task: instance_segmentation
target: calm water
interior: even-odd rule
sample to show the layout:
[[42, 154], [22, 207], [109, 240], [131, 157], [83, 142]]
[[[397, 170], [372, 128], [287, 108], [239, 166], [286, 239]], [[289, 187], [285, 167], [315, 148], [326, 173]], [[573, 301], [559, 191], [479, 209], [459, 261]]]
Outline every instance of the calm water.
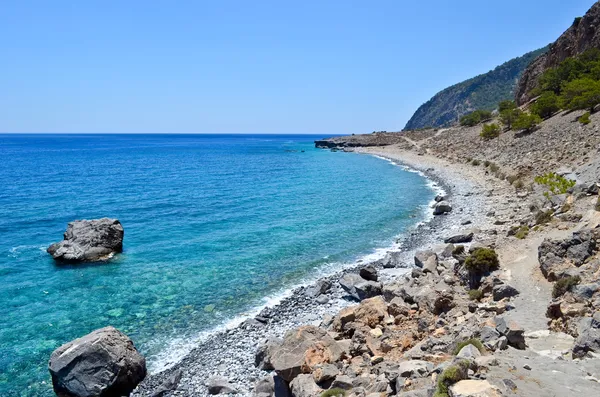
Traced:
[[[424, 207], [434, 195], [424, 178], [378, 158], [313, 149], [314, 136], [114, 135], [0, 135], [0, 346], [0, 395], [52, 395], [46, 365], [53, 348], [105, 325], [113, 325], [130, 335], [155, 368], [173, 340], [190, 340], [263, 303], [266, 296], [272, 296], [319, 272], [330, 271], [391, 244], [395, 237], [423, 218]], [[120, 219], [125, 229], [124, 253], [107, 265], [56, 266], [44, 250], [50, 243], [60, 240], [69, 220], [109, 216]]]

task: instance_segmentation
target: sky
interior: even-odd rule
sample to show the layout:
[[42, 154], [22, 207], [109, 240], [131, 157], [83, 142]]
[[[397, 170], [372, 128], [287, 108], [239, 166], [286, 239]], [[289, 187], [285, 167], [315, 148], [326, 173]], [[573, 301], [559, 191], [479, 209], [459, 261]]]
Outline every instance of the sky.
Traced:
[[498, 2], [476, 0], [364, 1], [339, 0], [267, 1], [188, 1], [2, 0], [0, 16], [0, 132], [19, 133], [295, 133], [334, 134], [364, 133], [376, 130], [399, 131], [417, 108], [439, 91], [451, 85], [490, 70], [508, 60], [551, 43], [595, 2], [591, 0], [509, 0]]

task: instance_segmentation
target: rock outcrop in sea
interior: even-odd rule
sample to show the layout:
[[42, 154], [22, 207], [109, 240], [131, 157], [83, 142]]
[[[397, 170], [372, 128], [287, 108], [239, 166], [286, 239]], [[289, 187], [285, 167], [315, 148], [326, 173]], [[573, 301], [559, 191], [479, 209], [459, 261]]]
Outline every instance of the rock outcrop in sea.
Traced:
[[62, 242], [55, 243], [48, 247], [47, 252], [51, 254], [55, 260], [62, 262], [90, 262], [106, 260], [111, 258], [114, 254], [122, 252], [123, 248], [124, 229], [118, 219], [103, 218], [95, 220], [78, 220], [69, 223]]
[[132, 341], [125, 335], [113, 327], [105, 327], [66, 344], [55, 350], [51, 356], [48, 367], [51, 375], [54, 389], [59, 397], [94, 397], [127, 396], [146, 375], [146, 364], [145, 359], [136, 349]]

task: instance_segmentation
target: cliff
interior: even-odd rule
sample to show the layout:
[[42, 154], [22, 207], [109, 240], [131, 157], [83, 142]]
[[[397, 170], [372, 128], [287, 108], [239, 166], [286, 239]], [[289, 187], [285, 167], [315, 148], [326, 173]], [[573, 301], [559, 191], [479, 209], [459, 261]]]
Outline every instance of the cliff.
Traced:
[[477, 109], [493, 110], [500, 101], [510, 99], [514, 96], [516, 86], [519, 78], [529, 64], [548, 48], [542, 48], [506, 62], [489, 72], [475, 77], [447, 88], [438, 93], [434, 97], [418, 108], [406, 125], [404, 130], [411, 130], [432, 127], [439, 127], [448, 126], [454, 123], [463, 115]]
[[567, 58], [575, 56], [591, 48], [600, 48], [600, 33], [597, 28], [600, 23], [600, 1], [597, 1], [590, 9], [583, 18], [576, 18], [571, 26], [552, 44], [547, 52], [541, 55], [531, 63], [524, 72], [518, 84], [516, 92], [516, 100], [519, 105], [526, 103], [532, 99], [530, 92], [536, 85], [541, 74], [546, 70], [556, 66]]

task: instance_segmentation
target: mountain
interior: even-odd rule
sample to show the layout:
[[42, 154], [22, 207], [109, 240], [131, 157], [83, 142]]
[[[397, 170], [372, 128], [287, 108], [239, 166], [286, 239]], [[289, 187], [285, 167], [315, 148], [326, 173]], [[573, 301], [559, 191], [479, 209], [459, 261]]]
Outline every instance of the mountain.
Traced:
[[501, 100], [513, 99], [517, 83], [522, 73], [531, 62], [546, 51], [548, 47], [545, 47], [511, 60], [486, 73], [449, 87], [438, 93], [431, 99], [420, 107], [409, 120], [404, 129], [411, 130], [429, 127], [441, 127], [453, 124], [463, 115], [477, 109], [493, 110]]
[[550, 47], [548, 51], [539, 57], [527, 67], [520, 80], [516, 92], [516, 100], [519, 105], [523, 104], [532, 99], [530, 92], [537, 84], [540, 75], [546, 70], [556, 66], [567, 58], [575, 56], [591, 48], [600, 48], [600, 17], [600, 1], [597, 1], [588, 11], [584, 17], [575, 18], [573, 23]]

